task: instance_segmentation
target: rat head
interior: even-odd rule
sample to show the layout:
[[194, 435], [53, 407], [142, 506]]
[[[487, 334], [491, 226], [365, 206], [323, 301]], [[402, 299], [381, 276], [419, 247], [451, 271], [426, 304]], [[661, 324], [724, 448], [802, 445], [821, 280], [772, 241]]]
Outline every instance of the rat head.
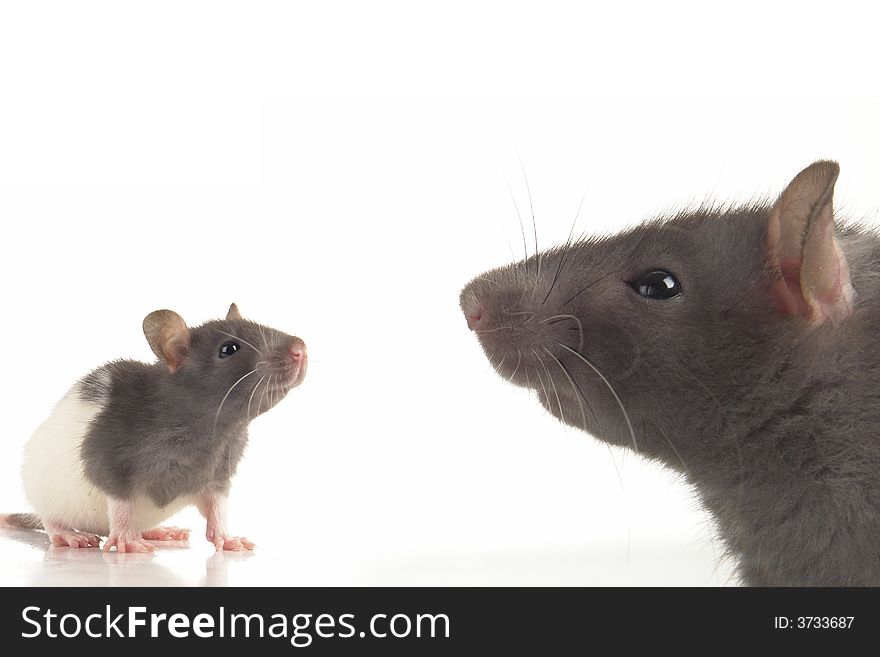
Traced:
[[603, 439], [655, 455], [669, 456], [667, 433], [688, 424], [705, 430], [721, 417], [753, 416], [761, 388], [791, 369], [792, 351], [815, 335], [834, 330], [852, 313], [853, 295], [847, 262], [835, 231], [831, 198], [838, 171], [836, 162], [816, 162], [796, 176], [774, 205], [690, 212], [648, 223], [614, 237], [574, 242], [477, 277], [462, 290], [460, 307], [497, 372], [512, 383], [535, 390], [542, 404], [554, 415]]
[[171, 310], [156, 310], [144, 319], [143, 328], [150, 347], [164, 365], [179, 394], [192, 399], [197, 409], [201, 407], [227, 421], [247, 421], [271, 408], [304, 379], [308, 362], [306, 346], [301, 339], [242, 318], [236, 304], [231, 304], [225, 320], [210, 321], [191, 329], [180, 316]]

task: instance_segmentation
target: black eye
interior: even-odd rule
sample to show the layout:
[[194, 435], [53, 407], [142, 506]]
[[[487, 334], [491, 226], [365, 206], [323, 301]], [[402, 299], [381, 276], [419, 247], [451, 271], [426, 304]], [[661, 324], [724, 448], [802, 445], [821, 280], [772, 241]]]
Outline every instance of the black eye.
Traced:
[[681, 294], [681, 286], [679, 282], [673, 275], [668, 272], [660, 270], [655, 270], [640, 275], [632, 284], [633, 289], [642, 296], [651, 299], [656, 299], [663, 300], [672, 298]]
[[230, 341], [225, 343], [220, 347], [218, 356], [221, 358], [226, 358], [232, 355], [240, 349], [240, 345], [235, 342]]

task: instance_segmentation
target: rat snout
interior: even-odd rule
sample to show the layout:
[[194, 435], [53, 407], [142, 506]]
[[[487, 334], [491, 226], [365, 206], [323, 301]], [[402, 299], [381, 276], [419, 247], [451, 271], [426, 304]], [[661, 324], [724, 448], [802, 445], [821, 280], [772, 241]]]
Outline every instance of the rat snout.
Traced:
[[479, 283], [471, 283], [462, 293], [460, 299], [460, 305], [469, 329], [481, 336], [488, 332], [492, 332], [502, 325], [507, 326], [511, 314], [508, 309], [511, 304], [509, 297], [514, 296], [513, 292], [493, 286], [484, 285]]
[[295, 363], [300, 363], [306, 360], [307, 356], [306, 352], [305, 345], [300, 342], [299, 344], [295, 343], [291, 345], [288, 351], [288, 354], [291, 360]]
[[525, 372], [524, 360], [529, 361], [533, 350], [531, 344], [532, 336], [526, 334], [526, 319], [534, 317], [534, 313], [522, 312], [517, 303], [523, 294], [506, 286], [487, 285], [480, 281], [475, 281], [465, 288], [460, 298], [460, 304], [469, 329], [475, 333], [479, 343], [493, 368], [506, 379], [515, 384], [523, 385]]
[[467, 324], [470, 330], [477, 330], [485, 313], [483, 305], [474, 292], [464, 294], [461, 300], [461, 306], [466, 318]]
[[303, 380], [307, 371], [308, 358], [307, 349], [304, 341], [299, 338], [293, 337], [287, 348], [286, 354], [287, 360], [287, 386], [292, 387], [299, 385]]
[[501, 287], [494, 285], [485, 285], [481, 281], [470, 284], [462, 293], [460, 299], [460, 305], [469, 329], [480, 335], [497, 330], [500, 327], [511, 328], [510, 318], [520, 315], [518, 304], [522, 296], [522, 291], [511, 287]]

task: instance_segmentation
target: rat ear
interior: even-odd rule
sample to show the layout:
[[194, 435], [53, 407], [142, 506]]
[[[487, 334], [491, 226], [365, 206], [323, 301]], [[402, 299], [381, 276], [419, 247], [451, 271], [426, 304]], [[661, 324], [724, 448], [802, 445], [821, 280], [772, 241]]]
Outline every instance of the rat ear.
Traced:
[[767, 245], [770, 266], [782, 276], [773, 285], [772, 291], [781, 312], [786, 315], [803, 317], [814, 327], [830, 319], [835, 325], [853, 313], [853, 293], [847, 261], [836, 237], [832, 203], [834, 186], [839, 173], [839, 165], [832, 161], [817, 161], [800, 172], [791, 182], [771, 209], [767, 230]]
[[151, 349], [159, 358], [165, 362], [172, 373], [178, 370], [182, 365], [190, 346], [190, 331], [181, 316], [170, 310], [158, 310], [149, 314], [143, 321], [143, 330]]
[[226, 320], [239, 320], [243, 318], [236, 304], [232, 303], [229, 308], [226, 318]]

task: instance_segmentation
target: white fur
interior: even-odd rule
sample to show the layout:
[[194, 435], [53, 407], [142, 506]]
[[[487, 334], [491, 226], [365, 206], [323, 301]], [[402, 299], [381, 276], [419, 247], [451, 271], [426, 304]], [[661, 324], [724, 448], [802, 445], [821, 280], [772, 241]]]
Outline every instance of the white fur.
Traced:
[[[47, 530], [73, 529], [105, 536], [109, 534], [108, 500], [106, 495], [85, 478], [80, 453], [80, 449], [90, 424], [103, 408], [103, 404], [82, 399], [77, 383], [58, 404], [51, 414], [35, 432], [25, 446], [23, 478], [26, 495], [35, 512], [39, 515]], [[139, 532], [156, 526], [192, 501], [182, 498], [160, 509], [146, 497], [140, 496], [134, 500], [131, 524]]]

